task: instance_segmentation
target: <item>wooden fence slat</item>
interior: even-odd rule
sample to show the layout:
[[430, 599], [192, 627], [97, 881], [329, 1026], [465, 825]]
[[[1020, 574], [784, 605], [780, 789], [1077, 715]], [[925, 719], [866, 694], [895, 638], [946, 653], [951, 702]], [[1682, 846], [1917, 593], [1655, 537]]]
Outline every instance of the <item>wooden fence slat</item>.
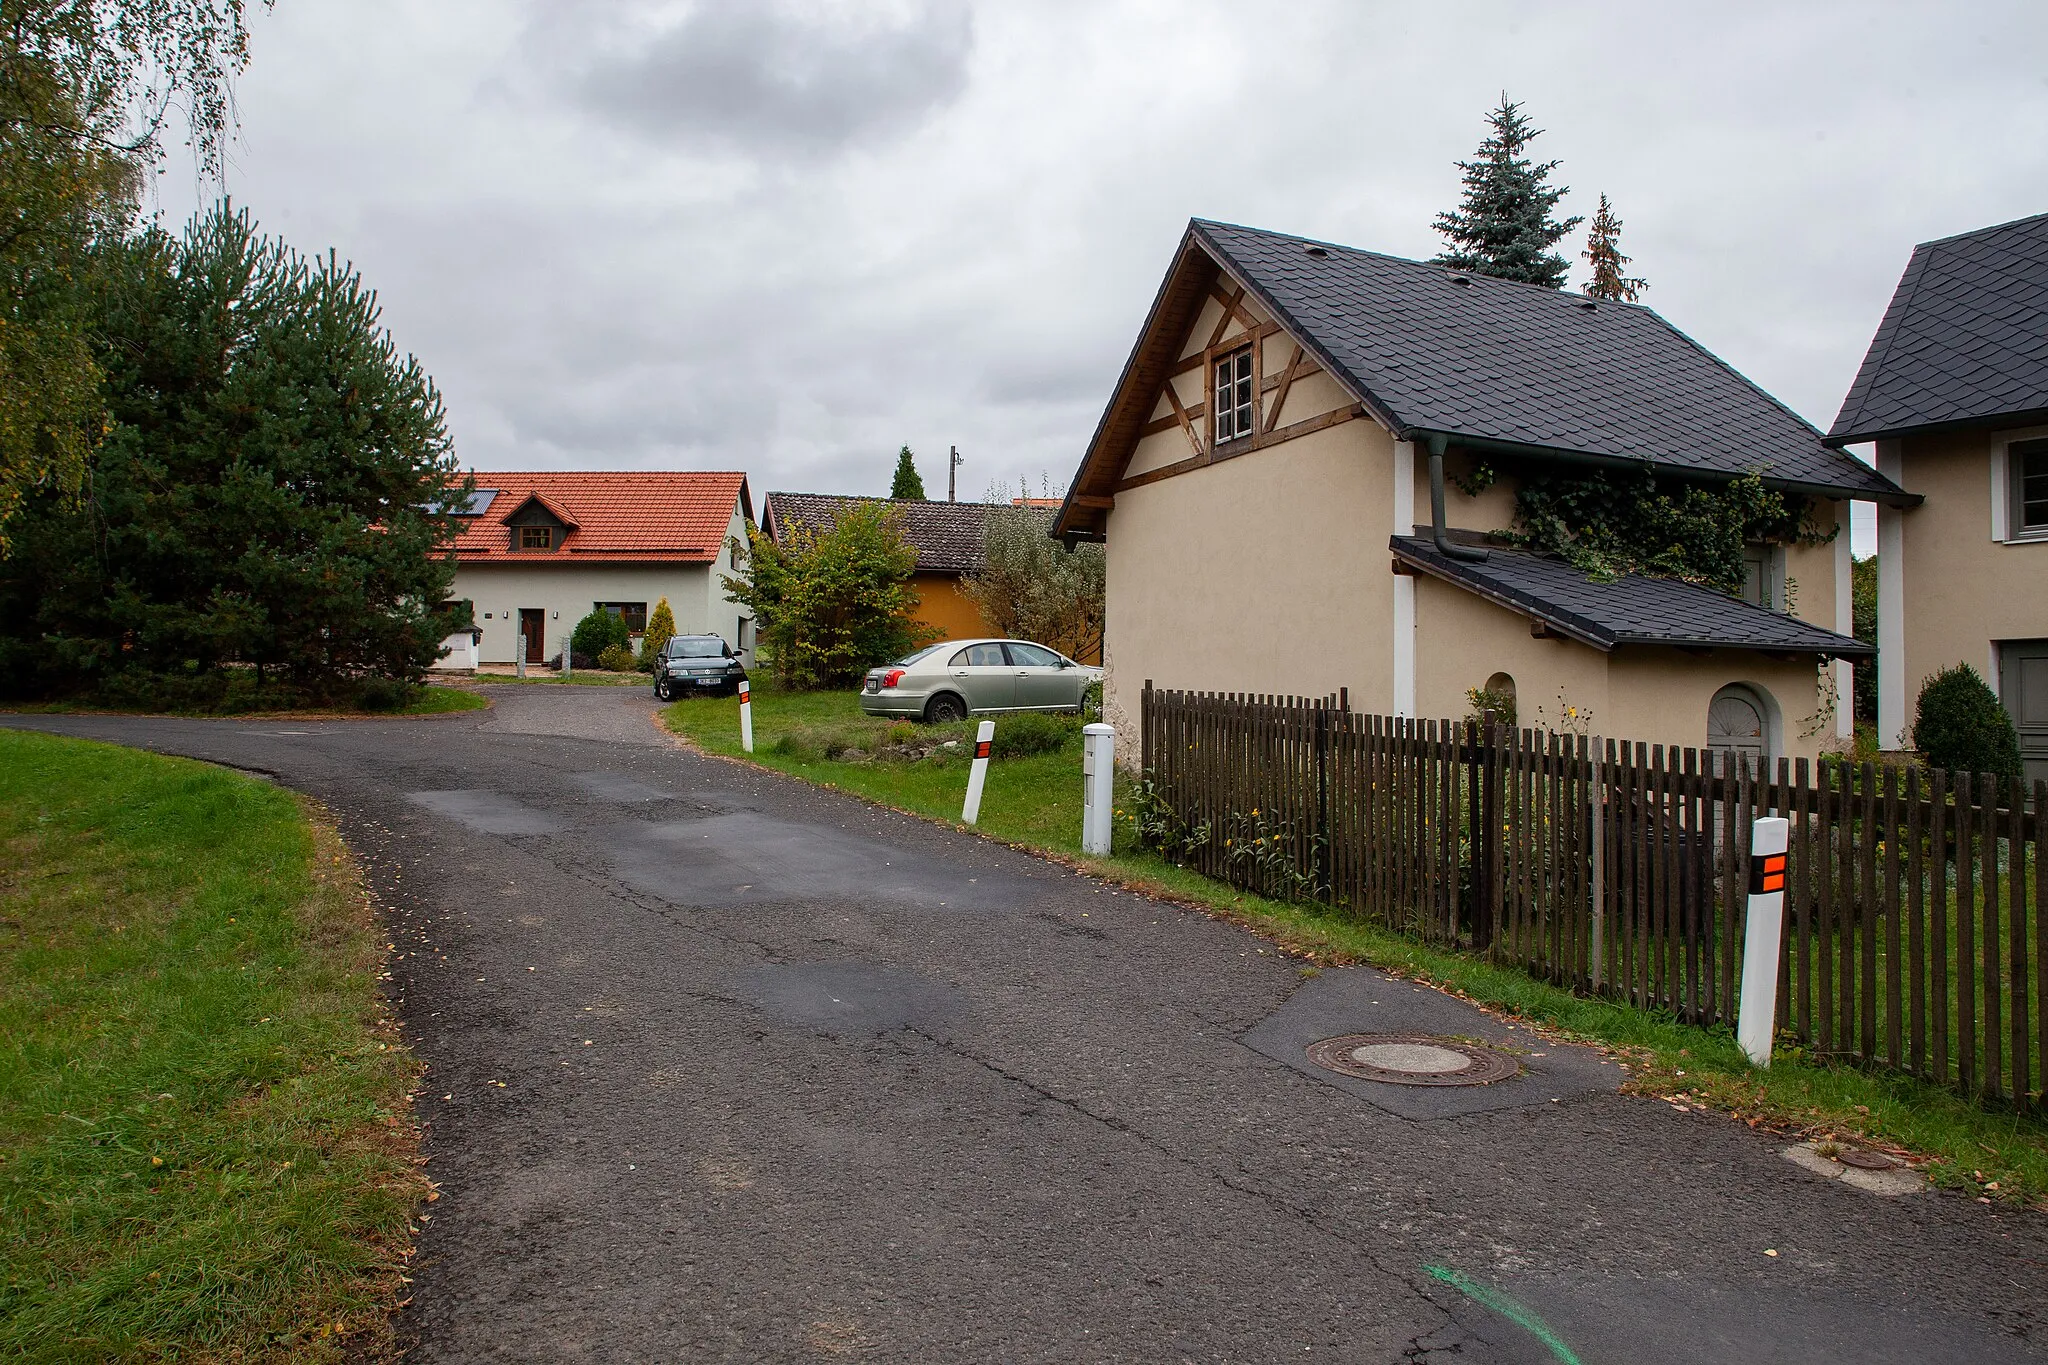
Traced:
[[1999, 798], [2004, 784], [1996, 777], [1984, 773], [1977, 788], [1982, 816], [1980, 843], [1983, 858], [1981, 951], [1982, 957], [1980, 1026], [1983, 1040], [1983, 1094], [1997, 1096], [2004, 1076], [2003, 1039], [2001, 1024], [2002, 939], [2000, 932], [2000, 843]]
[[2007, 886], [2009, 890], [2008, 927], [2010, 933], [2008, 987], [2004, 993], [2008, 1001], [2011, 1044], [2008, 1062], [2006, 1091], [2024, 1108], [2031, 1081], [2026, 896], [2026, 795], [2022, 781], [2012, 779], [2007, 785], [2009, 804]]
[[1894, 1067], [1903, 1064], [1902, 1024], [1900, 859], [1899, 818], [1896, 771], [1888, 765], [1882, 769], [1881, 815], [1884, 847], [1882, 889], [1874, 913], [1881, 913], [1884, 924], [1884, 1026], [1885, 1060]]
[[1957, 1082], [1965, 1092], [1975, 1092], [1979, 1078], [1975, 980], [1976, 881], [1975, 829], [1978, 822], [1972, 806], [1973, 788], [1970, 773], [1960, 772], [1954, 775], [1955, 805], [1956, 886], [1954, 905], [1956, 991], [1956, 1044]]
[[[1927, 1038], [1925, 894], [1924, 883], [1926, 864], [1923, 836], [1920, 771], [1910, 767], [1905, 774], [1907, 899], [1903, 908], [1907, 918], [1907, 997], [1909, 1001], [1909, 1027], [1908, 1070], [1923, 1077], [1928, 1076]], [[1895, 914], [1901, 908], [1894, 903]]]

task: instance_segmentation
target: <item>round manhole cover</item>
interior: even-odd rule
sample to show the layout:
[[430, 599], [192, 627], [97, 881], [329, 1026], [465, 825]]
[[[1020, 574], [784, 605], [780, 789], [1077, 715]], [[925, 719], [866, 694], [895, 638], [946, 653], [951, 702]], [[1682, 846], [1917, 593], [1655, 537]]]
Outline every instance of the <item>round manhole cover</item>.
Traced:
[[1347, 1076], [1397, 1084], [1427, 1086], [1463, 1086], [1482, 1085], [1519, 1075], [1520, 1067], [1511, 1057], [1481, 1046], [1426, 1035], [1368, 1034], [1337, 1037], [1312, 1044], [1306, 1054], [1319, 1067]]
[[1893, 1168], [1899, 1163], [1888, 1155], [1870, 1150], [1847, 1147], [1841, 1147], [1835, 1154], [1837, 1161], [1844, 1165], [1867, 1170], [1884, 1170]]

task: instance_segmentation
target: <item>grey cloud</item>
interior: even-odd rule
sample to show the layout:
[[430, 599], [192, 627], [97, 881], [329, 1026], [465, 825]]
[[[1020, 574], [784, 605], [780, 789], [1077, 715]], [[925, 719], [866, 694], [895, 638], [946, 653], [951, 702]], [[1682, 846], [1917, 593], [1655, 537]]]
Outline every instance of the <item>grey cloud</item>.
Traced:
[[918, 5], [887, 22], [861, 6], [839, 11], [797, 10], [787, 5], [712, 3], [692, 7], [679, 22], [652, 34], [617, 34], [574, 80], [580, 102], [615, 123], [659, 141], [816, 155], [906, 131], [958, 97], [965, 88], [973, 36], [970, 12], [958, 6]]

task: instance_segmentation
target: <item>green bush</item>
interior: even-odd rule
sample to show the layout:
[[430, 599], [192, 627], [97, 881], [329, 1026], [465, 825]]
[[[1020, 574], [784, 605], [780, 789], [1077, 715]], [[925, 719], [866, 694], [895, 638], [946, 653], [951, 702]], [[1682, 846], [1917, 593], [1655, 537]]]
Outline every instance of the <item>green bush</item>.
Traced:
[[597, 654], [597, 665], [599, 669], [618, 672], [630, 672], [636, 668], [636, 660], [629, 647], [623, 644], [609, 644]]
[[1056, 752], [1080, 735], [1079, 717], [1031, 712], [997, 717], [991, 752], [991, 758], [1002, 759]]
[[2017, 734], [2013, 723], [1984, 679], [1969, 664], [1960, 664], [1931, 675], [1923, 684], [1912, 734], [1913, 744], [1929, 765], [1955, 772], [1987, 773], [2006, 778], [2019, 778], [2022, 770]]
[[609, 647], [630, 649], [630, 633], [622, 617], [594, 609], [578, 622], [571, 635], [571, 646], [575, 664], [585, 667], [591, 667]]

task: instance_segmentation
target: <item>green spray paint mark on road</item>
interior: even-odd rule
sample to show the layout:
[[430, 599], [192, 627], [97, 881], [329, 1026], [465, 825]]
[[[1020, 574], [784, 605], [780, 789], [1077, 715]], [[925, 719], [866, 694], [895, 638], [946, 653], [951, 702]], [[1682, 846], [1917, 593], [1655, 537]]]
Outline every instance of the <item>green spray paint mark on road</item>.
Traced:
[[1427, 1265], [1422, 1268], [1431, 1276], [1451, 1286], [1475, 1301], [1521, 1327], [1542, 1342], [1561, 1365], [1583, 1365], [1580, 1359], [1544, 1321], [1531, 1310], [1505, 1294], [1478, 1283], [1459, 1272], [1442, 1266]]

